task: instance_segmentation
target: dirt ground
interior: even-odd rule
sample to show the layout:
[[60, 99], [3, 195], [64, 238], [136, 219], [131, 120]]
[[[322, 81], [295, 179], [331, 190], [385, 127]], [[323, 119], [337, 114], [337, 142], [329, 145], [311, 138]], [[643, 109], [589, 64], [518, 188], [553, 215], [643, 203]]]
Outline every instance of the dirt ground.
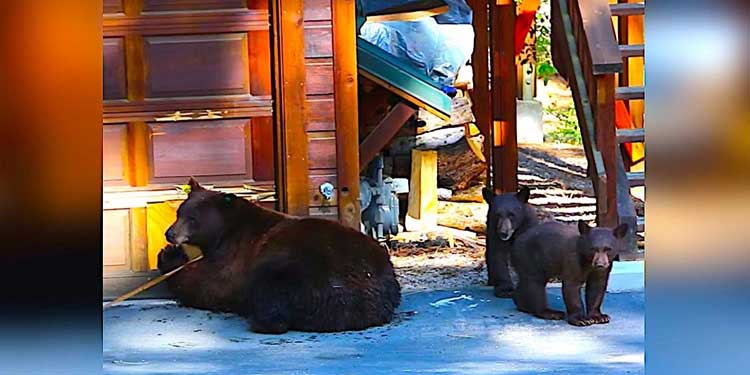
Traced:
[[[484, 236], [487, 206], [481, 199], [482, 180], [478, 184], [461, 191], [456, 192], [450, 201], [439, 201], [438, 214], [439, 229], [432, 233], [423, 234], [420, 238], [410, 238], [392, 242], [390, 247], [392, 259], [404, 293], [426, 290], [449, 290], [484, 284], [486, 277], [486, 267], [484, 262], [485, 240]], [[545, 221], [551, 219], [567, 222], [582, 220], [594, 221], [595, 217], [596, 202], [590, 180], [586, 176], [586, 159], [581, 146], [550, 144], [519, 145], [519, 185], [531, 187], [530, 203], [536, 207], [540, 218]], [[636, 201], [636, 210], [643, 215], [643, 203]]]

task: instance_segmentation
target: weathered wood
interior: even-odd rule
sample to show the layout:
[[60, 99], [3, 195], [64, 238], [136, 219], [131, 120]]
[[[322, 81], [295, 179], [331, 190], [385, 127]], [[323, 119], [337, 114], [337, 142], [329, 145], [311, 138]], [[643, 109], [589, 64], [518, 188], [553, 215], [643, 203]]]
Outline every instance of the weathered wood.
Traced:
[[465, 126], [448, 127], [414, 135], [415, 136], [399, 137], [394, 139], [389, 149], [390, 155], [409, 155], [412, 149], [429, 150], [436, 149], [454, 144], [460, 141], [465, 135]]
[[611, 208], [617, 207], [617, 156], [620, 152], [616, 142], [616, 131], [614, 115], [614, 94], [615, 82], [614, 75], [600, 75], [596, 77], [596, 101], [594, 109], [596, 129], [597, 146], [601, 152], [607, 176], [606, 197], [607, 205], [610, 209], [600, 218], [599, 225], [613, 227], [617, 225], [618, 221], [617, 211]]
[[590, 55], [594, 75], [614, 73], [622, 72], [622, 59], [618, 46], [611, 18], [610, 6], [607, 0], [580, 0], [576, 1], [580, 15], [587, 48]]
[[632, 129], [617, 129], [616, 131], [617, 143], [623, 143], [644, 142], [645, 138], [645, 128], [634, 128]]
[[518, 154], [516, 136], [516, 77], [514, 36], [516, 13], [515, 1], [493, 3], [490, 8], [492, 41], [491, 45], [492, 63], [492, 117], [493, 121], [492, 136], [492, 169], [493, 181], [492, 188], [498, 192], [509, 192], [517, 190], [517, 180]]
[[359, 165], [360, 171], [364, 170], [367, 166], [384, 147], [389, 144], [400, 128], [404, 125], [406, 121], [416, 113], [416, 110], [403, 102], [398, 102], [368, 136], [360, 143], [359, 148], [360, 155], [359, 160]]
[[[622, 57], [625, 58], [641, 56], [644, 56], [645, 50], [645, 44], [634, 44], [632, 45], [619, 45], [619, 49]], [[622, 74], [628, 69], [624, 69]]]
[[275, 107], [277, 122], [277, 152], [278, 158], [277, 185], [279, 189], [279, 205], [281, 210], [294, 215], [309, 215], [309, 188], [307, 138], [304, 119], [305, 85], [306, 76], [304, 50], [303, 7], [303, 2], [292, 2], [272, 1], [272, 24], [274, 28], [273, 54], [275, 63]]
[[617, 87], [615, 90], [615, 99], [620, 100], [631, 100], [644, 99], [645, 95], [645, 90], [644, 86], [627, 86], [623, 87]]
[[490, 161], [486, 169], [487, 182], [491, 185], [491, 159], [490, 155], [491, 151], [492, 97], [489, 91], [489, 25], [488, 0], [469, 0], [468, 3], [471, 7], [473, 11], [472, 21], [475, 32], [474, 46], [471, 61], [472, 61], [473, 81], [474, 91], [470, 93], [472, 101], [477, 126], [484, 136], [484, 150], [485, 160]]
[[438, 204], [437, 191], [437, 151], [431, 150], [427, 151], [413, 150], [407, 214], [405, 220], [405, 229], [408, 231], [421, 231], [430, 229], [434, 229], [437, 225], [437, 208]]
[[339, 215], [339, 219], [342, 224], [358, 229], [360, 225], [359, 174], [360, 169], [359, 162], [358, 88], [356, 50], [356, 16], [354, 0], [332, 0], [332, 9], [334, 68], [334, 92], [336, 127], [336, 149]]
[[610, 6], [611, 16], [620, 16], [643, 15], [645, 12], [645, 3], [619, 3], [617, 4], [611, 4]]
[[453, 190], [462, 190], [470, 186], [486, 169], [486, 164], [479, 160], [469, 146], [467, 140], [464, 139], [452, 145], [438, 149], [438, 173], [437, 178], [439, 187], [446, 188]]

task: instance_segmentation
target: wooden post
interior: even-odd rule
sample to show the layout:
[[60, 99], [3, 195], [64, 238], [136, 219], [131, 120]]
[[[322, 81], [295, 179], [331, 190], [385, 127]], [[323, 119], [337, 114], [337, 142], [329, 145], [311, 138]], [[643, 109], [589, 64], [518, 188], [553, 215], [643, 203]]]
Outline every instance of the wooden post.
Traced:
[[408, 201], [408, 209], [405, 221], [405, 229], [408, 231], [420, 231], [435, 228], [437, 225], [437, 207], [438, 203], [437, 190], [437, 151], [433, 150], [422, 151], [420, 150], [412, 150], [412, 154], [411, 174]]
[[309, 212], [309, 192], [308, 145], [304, 119], [305, 87], [304, 43], [303, 14], [303, 1], [272, 1], [272, 22], [273, 30], [272, 43], [274, 62], [274, 114], [276, 122], [275, 132], [276, 148], [277, 192], [279, 209], [292, 215], [307, 216]]
[[337, 173], [339, 220], [342, 224], [358, 229], [360, 225], [359, 176], [359, 140], [357, 62], [356, 55], [356, 13], [354, 0], [332, 0], [332, 11], [334, 78], [334, 93], [336, 132], [337, 156]]
[[516, 75], [514, 37], [516, 9], [514, 0], [498, 0], [490, 6], [491, 31], [492, 97], [492, 141], [493, 187], [495, 191], [504, 192], [517, 191], [517, 174], [518, 162], [516, 132]]
[[616, 141], [616, 131], [614, 117], [614, 97], [615, 79], [614, 74], [596, 75], [596, 101], [594, 114], [596, 127], [595, 131], [596, 135], [596, 144], [601, 152], [605, 170], [607, 175], [606, 194], [606, 203], [607, 211], [599, 217], [598, 225], [613, 227], [618, 224], [617, 200], [617, 154], [619, 151]]

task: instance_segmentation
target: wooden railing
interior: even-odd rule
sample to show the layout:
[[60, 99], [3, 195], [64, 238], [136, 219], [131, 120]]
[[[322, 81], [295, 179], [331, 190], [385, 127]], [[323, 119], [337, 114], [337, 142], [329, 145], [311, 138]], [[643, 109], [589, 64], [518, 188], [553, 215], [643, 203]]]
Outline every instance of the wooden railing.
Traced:
[[618, 149], [616, 140], [615, 115], [615, 74], [622, 71], [622, 62], [607, 0], [552, 0], [552, 50], [553, 62], [562, 76], [568, 80], [572, 91], [585, 150], [589, 161], [589, 175], [592, 181], [597, 198], [597, 221], [599, 225], [613, 226], [618, 223], [617, 187], [618, 175]]

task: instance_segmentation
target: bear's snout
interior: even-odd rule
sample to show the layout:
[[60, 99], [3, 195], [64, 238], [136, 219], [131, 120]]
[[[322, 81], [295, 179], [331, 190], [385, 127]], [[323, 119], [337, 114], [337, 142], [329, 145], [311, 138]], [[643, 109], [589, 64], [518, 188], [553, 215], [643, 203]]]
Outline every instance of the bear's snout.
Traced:
[[501, 240], [505, 241], [509, 240], [512, 236], [514, 232], [514, 229], [512, 223], [509, 219], [504, 219], [500, 221], [500, 222], [497, 229], [498, 231], [499, 236]]
[[165, 234], [165, 236], [168, 242], [170, 243], [174, 243], [175, 237], [174, 230], [172, 226], [170, 226], [167, 230]]

